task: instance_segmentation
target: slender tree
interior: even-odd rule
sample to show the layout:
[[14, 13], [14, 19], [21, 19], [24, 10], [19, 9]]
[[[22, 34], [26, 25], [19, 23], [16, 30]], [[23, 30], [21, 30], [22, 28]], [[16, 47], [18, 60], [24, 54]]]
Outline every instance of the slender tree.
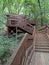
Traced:
[[41, 22], [41, 26], [43, 26], [43, 16], [42, 18], [43, 14], [43, 11], [42, 13], [41, 7], [40, 0], [38, 0], [38, 2], [40, 10]]

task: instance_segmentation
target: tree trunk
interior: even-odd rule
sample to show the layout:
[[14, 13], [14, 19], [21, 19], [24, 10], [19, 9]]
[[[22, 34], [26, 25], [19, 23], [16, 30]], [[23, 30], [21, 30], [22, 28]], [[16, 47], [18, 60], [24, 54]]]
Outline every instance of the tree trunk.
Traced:
[[43, 14], [41, 10], [40, 0], [38, 0], [38, 2], [40, 10], [41, 22], [41, 26], [43, 26], [43, 19], [42, 14]]

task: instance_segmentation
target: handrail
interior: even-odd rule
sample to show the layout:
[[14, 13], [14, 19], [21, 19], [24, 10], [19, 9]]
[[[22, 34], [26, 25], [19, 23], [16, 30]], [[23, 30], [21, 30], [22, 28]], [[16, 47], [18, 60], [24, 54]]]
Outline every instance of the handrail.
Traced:
[[35, 25], [34, 28], [33, 35], [30, 35], [26, 33], [23, 38], [19, 44], [18, 48], [13, 52], [16, 53], [12, 55], [9, 61], [9, 63], [8, 61], [6, 65], [28, 65], [30, 61], [31, 57], [35, 50]]

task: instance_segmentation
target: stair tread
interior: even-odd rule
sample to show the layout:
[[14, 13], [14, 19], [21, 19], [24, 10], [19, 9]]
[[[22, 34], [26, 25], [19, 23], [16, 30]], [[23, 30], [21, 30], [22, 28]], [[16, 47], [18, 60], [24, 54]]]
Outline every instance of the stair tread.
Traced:
[[39, 45], [34, 45], [37, 46], [49, 46], [49, 44], [37, 44]]
[[38, 47], [40, 48], [35, 48], [38, 49], [49, 49], [48, 47]]
[[35, 49], [35, 51], [40, 51], [38, 52], [42, 51], [45, 52], [49, 52], [49, 49]]
[[49, 47], [48, 45], [37, 45], [34, 47]]
[[49, 49], [49, 47], [34, 47], [37, 48], [42, 48]]

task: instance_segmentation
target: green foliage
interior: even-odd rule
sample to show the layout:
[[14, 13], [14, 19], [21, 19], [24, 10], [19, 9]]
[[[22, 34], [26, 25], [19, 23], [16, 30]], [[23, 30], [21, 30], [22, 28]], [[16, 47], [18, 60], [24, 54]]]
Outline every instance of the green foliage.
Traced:
[[[5, 27], [5, 25], [7, 21], [7, 17], [4, 14], [8, 14], [8, 13], [16, 13], [21, 15], [26, 15], [31, 19], [35, 18], [37, 20], [37, 25], [39, 25], [40, 26], [41, 25], [41, 18], [42, 18], [42, 21], [45, 26], [49, 22], [49, 0], [0, 0], [0, 30], [4, 30]], [[0, 57], [3, 56], [5, 52], [7, 52], [7, 50], [9, 50], [11, 47], [17, 47], [18, 46], [18, 41], [17, 38], [15, 38], [13, 36], [10, 36], [8, 37], [8, 36], [0, 36]], [[24, 35], [23, 34], [17, 37], [19, 38]], [[8, 60], [6, 58], [5, 59], [3, 59], [3, 61]], [[40, 7], [38, 1], [40, 1]], [[43, 14], [41, 15], [41, 13]], [[41, 8], [40, 8], [41, 7]]]
[[7, 17], [5, 15], [1, 14], [0, 15], [0, 30], [3, 30], [4, 29], [4, 25], [5, 25], [7, 21]]
[[[0, 0], [0, 13], [14, 13], [27, 15], [31, 18], [36, 18], [37, 20], [37, 16], [38, 18], [40, 14], [40, 10], [38, 0], [4, 0]], [[40, 1], [41, 9], [42, 13], [46, 16], [49, 11], [49, 0], [39, 0]]]
[[9, 36], [0, 36], [0, 57], [4, 55], [4, 53], [8, 51], [12, 46], [15, 47], [18, 45], [17, 39], [12, 36], [8, 37]]
[[[45, 19], [47, 22], [48, 23], [49, 20], [48, 18], [49, 18], [49, 0], [0, 0], [0, 14], [6, 14], [6, 13], [16, 13], [21, 15], [27, 15], [30, 19], [33, 19], [34, 18], [37, 19], [41, 24], [42, 22], [45, 23]], [[38, 2], [38, 1], [40, 1]], [[40, 3], [39, 3], [40, 2]], [[41, 13], [42, 13], [42, 14]], [[1, 19], [1, 18], [0, 19]], [[38, 19], [39, 19], [39, 20]]]

